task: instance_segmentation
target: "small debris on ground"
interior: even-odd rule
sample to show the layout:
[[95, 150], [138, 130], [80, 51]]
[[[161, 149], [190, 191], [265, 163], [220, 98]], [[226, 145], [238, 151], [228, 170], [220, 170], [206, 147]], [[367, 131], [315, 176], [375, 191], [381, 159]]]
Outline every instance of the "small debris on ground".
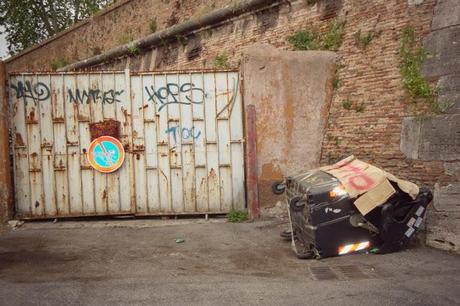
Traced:
[[177, 244], [184, 243], [185, 241], [185, 239], [181, 238], [176, 238], [175, 241]]
[[21, 227], [24, 223], [24, 221], [18, 220], [10, 220], [9, 222], [8, 220], [8, 225], [13, 229], [15, 229]]

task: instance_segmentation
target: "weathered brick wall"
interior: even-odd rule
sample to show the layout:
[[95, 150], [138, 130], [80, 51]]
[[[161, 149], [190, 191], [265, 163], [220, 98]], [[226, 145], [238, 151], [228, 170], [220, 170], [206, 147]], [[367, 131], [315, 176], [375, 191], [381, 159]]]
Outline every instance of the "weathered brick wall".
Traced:
[[[252, 14], [248, 14], [213, 27], [204, 29], [188, 36], [186, 41], [170, 43], [134, 56], [128, 56], [94, 68], [98, 69], [119, 70], [129, 67], [133, 70], [208, 68], [214, 67], [215, 56], [225, 53], [229, 56], [229, 66], [238, 67], [244, 50], [255, 42], [268, 43], [285, 50], [293, 49], [286, 39], [298, 30], [317, 28], [325, 31], [329, 23], [336, 19], [345, 21], [344, 41], [338, 52], [340, 59], [338, 75], [339, 85], [334, 96], [330, 111], [328, 127], [324, 138], [321, 162], [325, 164], [352, 153], [364, 160], [374, 163], [399, 176], [419, 183], [431, 185], [444, 175], [443, 163], [436, 161], [411, 161], [400, 152], [400, 136], [402, 119], [410, 114], [408, 107], [408, 96], [403, 86], [398, 66], [398, 49], [401, 30], [405, 25], [412, 24], [421, 38], [429, 34], [435, 0], [414, 1], [400, 0], [319, 0], [317, 5], [310, 5], [304, 0], [293, 1], [284, 1], [278, 6]], [[41, 48], [7, 63], [10, 70], [39, 69], [48, 69], [50, 59], [59, 54], [71, 55], [70, 60], [82, 59], [89, 55], [89, 48], [96, 45], [105, 50], [117, 44], [117, 36], [129, 27], [135, 37], [142, 37], [148, 33], [148, 22], [153, 16], [157, 16], [160, 29], [166, 25], [165, 20], [172, 19], [172, 15], [184, 20], [211, 7], [208, 3], [215, 3], [216, 8], [233, 1], [171, 1], [167, 4], [160, 1], [132, 0], [121, 8], [94, 19], [90, 26], [85, 26], [83, 30], [76, 30]], [[371, 30], [382, 33], [364, 49], [357, 47], [353, 34], [360, 29], [364, 34]], [[345, 99], [352, 104], [348, 111], [342, 106]]]
[[87, 20], [80, 22], [64, 32], [6, 61], [8, 72], [31, 71], [50, 71], [53, 59], [63, 59], [69, 63], [99, 54], [119, 45], [145, 36], [151, 33], [150, 22], [155, 19], [158, 31], [210, 11], [214, 8], [223, 6], [233, 2], [229, 0], [121, 0], [111, 7], [100, 12]]

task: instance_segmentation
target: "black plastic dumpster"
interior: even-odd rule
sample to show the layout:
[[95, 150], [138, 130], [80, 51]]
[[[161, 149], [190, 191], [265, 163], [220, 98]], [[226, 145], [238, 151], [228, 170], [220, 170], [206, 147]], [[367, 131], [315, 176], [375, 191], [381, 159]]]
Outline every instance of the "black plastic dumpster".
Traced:
[[369, 250], [374, 253], [384, 253], [396, 251], [406, 246], [423, 221], [427, 205], [432, 201], [432, 193], [427, 189], [421, 188], [417, 197], [413, 199], [402, 191], [395, 183], [391, 183], [396, 191], [386, 202], [364, 216], [359, 212], [341, 182], [333, 176], [320, 170], [313, 170], [294, 176], [288, 177], [282, 182], [273, 183], [273, 192], [277, 194], [286, 193], [291, 229], [281, 235], [285, 237], [287, 233], [292, 241], [294, 250], [299, 258], [306, 259], [327, 257], [347, 254], [358, 251]]

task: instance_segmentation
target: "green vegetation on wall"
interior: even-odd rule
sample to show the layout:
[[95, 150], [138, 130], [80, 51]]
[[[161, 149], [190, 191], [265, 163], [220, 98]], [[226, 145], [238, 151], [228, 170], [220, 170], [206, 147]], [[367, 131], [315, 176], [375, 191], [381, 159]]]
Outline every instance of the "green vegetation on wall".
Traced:
[[151, 19], [149, 23], [149, 27], [150, 33], [155, 33], [157, 30], [157, 19], [156, 17], [152, 19]]
[[437, 93], [426, 79], [424, 79], [420, 71], [422, 65], [429, 53], [425, 50], [416, 36], [415, 29], [409, 25], [404, 27], [401, 35], [399, 52], [400, 60], [400, 71], [404, 85], [408, 92], [410, 97], [410, 102], [413, 104], [417, 104], [417, 102], [423, 102], [427, 104], [431, 112], [436, 113], [441, 113], [446, 111], [453, 104], [449, 102], [440, 103], [437, 99]]
[[344, 29], [344, 22], [334, 21], [328, 27], [326, 33], [321, 33], [316, 30], [307, 31], [309, 30], [299, 31], [288, 37], [288, 41], [292, 44], [295, 50], [326, 50], [337, 51], [340, 47], [342, 45]]
[[355, 41], [356, 46], [357, 46], [362, 49], [366, 49], [372, 41], [375, 37], [376, 38], [381, 35], [381, 31], [376, 31], [372, 30], [368, 32], [365, 34], [361, 32], [360, 28], [358, 31], [353, 34]]
[[53, 71], [55, 71], [68, 65], [69, 64], [67, 60], [64, 58], [59, 57], [55, 58], [51, 61], [50, 66]]
[[228, 68], [228, 57], [226, 53], [221, 53], [217, 55], [216, 56], [214, 62], [214, 67], [217, 68]]

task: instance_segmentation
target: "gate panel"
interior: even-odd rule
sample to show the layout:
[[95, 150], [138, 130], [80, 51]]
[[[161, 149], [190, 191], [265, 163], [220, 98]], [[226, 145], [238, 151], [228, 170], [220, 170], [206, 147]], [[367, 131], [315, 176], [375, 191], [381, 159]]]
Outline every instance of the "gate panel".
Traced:
[[126, 152], [124, 165], [118, 170], [119, 198], [119, 208], [121, 213], [127, 213], [134, 211], [134, 207], [131, 207], [131, 203], [135, 204], [131, 199], [131, 197], [134, 193], [132, 189], [132, 183], [134, 180], [130, 176], [133, 162], [132, 161], [132, 154], [127, 153], [132, 146], [131, 117], [131, 104], [129, 98], [130, 94], [129, 83], [129, 74], [114, 74], [114, 87], [119, 91], [118, 98], [119, 102], [115, 102], [115, 111], [116, 119], [120, 124], [120, 140], [124, 147]]
[[[242, 104], [238, 72], [213, 72], [153, 73], [132, 75], [125, 73], [14, 74], [10, 78], [13, 118], [16, 200], [16, 210], [19, 217], [28, 218], [132, 214], [145, 215], [196, 213], [224, 213], [233, 208], [241, 209], [245, 208]], [[93, 169], [87, 159], [87, 150], [93, 138], [104, 135], [104, 122], [115, 122], [119, 124], [119, 138], [126, 151], [125, 161], [121, 168], [114, 173], [104, 174]]]
[[[53, 146], [54, 142], [52, 116], [52, 109], [51, 94], [39, 103], [40, 111], [40, 122], [41, 148], [42, 168], [43, 190], [43, 197], [44, 215], [56, 215], [57, 211], [55, 193], [55, 176], [53, 158]], [[49, 75], [38, 75], [38, 83], [46, 84], [50, 87], [51, 80]]]
[[10, 79], [10, 83], [13, 90], [10, 92], [10, 100], [12, 105], [13, 115], [14, 129], [13, 133], [14, 145], [15, 173], [15, 181], [16, 193], [15, 197], [16, 203], [16, 209], [27, 214], [31, 214], [30, 203], [29, 165], [28, 156], [28, 142], [25, 118], [26, 98], [21, 95], [21, 86], [25, 86], [23, 76], [17, 76]]
[[[81, 179], [82, 201], [82, 208], [83, 214], [93, 214], [96, 212], [94, 198], [94, 176], [93, 171], [85, 155], [88, 148], [91, 142], [90, 128], [91, 116], [91, 112], [90, 103], [80, 103], [78, 107], [79, 115], [78, 113], [79, 129], [79, 149], [80, 157]], [[86, 75], [76, 75], [77, 83], [77, 88], [90, 88], [90, 76]]]

